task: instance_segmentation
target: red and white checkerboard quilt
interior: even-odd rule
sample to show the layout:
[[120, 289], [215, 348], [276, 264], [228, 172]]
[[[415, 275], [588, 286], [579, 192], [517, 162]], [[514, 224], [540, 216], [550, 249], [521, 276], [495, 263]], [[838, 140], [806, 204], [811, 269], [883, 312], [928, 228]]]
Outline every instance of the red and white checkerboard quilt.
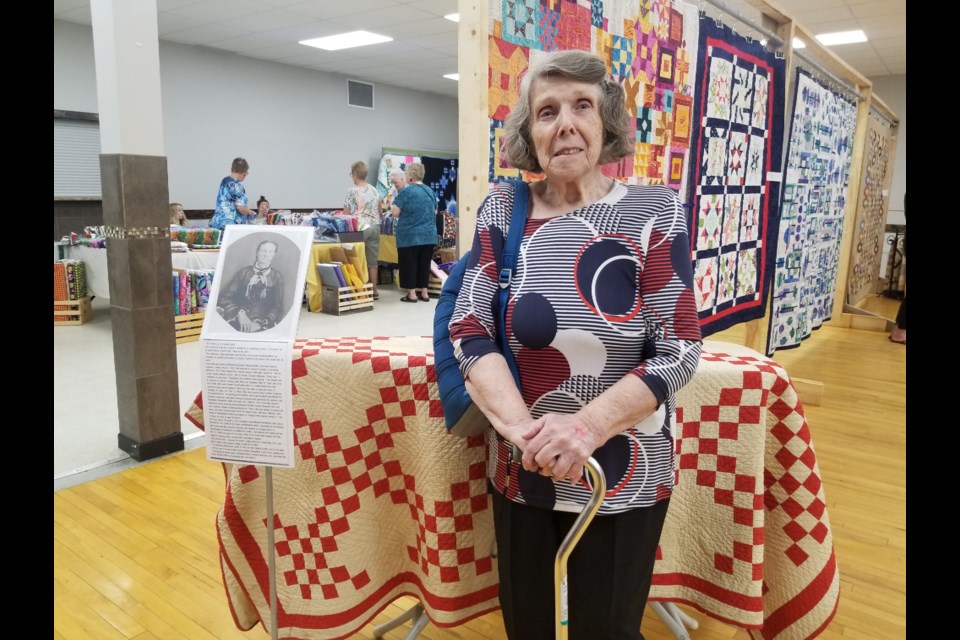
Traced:
[[677, 481], [661, 540], [650, 599], [688, 603], [714, 617], [751, 630], [754, 638], [810, 638], [818, 635], [834, 616], [839, 596], [839, 578], [819, 470], [804, 412], [788, 375], [780, 365], [754, 351], [738, 345], [706, 341], [696, 376], [677, 396]]
[[[296, 342], [293, 367], [296, 467], [273, 470], [279, 638], [325, 639], [350, 637], [399, 595], [417, 596], [432, 622], [440, 626], [455, 626], [498, 607], [494, 538], [485, 480], [485, 451], [482, 438], [462, 439], [446, 434], [435, 382], [431, 338], [336, 338]], [[810, 638], [823, 629], [835, 612], [840, 584], [817, 465], [803, 411], [786, 373], [773, 361], [738, 345], [706, 342], [699, 371], [678, 397], [677, 483], [662, 537], [650, 599], [688, 603], [710, 615], [751, 630], [757, 638]], [[237, 626], [243, 630], [270, 619], [264, 480], [260, 467], [237, 465], [229, 474], [224, 505], [217, 520], [225, 587]], [[203, 428], [202, 400], [200, 396], [185, 415]]]

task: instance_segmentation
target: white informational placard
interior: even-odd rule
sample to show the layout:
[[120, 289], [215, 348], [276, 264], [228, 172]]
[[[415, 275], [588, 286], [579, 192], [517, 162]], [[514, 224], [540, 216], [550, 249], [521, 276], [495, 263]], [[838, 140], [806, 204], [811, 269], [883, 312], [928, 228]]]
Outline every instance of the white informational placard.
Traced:
[[228, 225], [223, 235], [222, 245], [201, 333], [201, 358], [202, 388], [208, 459], [222, 462], [294, 467], [293, 437], [291, 353], [296, 334], [314, 230], [306, 227]]

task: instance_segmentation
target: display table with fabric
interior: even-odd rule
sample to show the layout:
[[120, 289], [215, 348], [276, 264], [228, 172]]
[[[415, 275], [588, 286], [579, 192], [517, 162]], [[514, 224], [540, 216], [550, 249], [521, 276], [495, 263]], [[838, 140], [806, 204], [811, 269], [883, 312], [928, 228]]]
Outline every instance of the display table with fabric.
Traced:
[[[369, 282], [369, 276], [363, 241], [349, 243], [313, 243], [306, 278], [306, 295], [309, 312], [322, 312], [322, 287], [323, 283], [316, 268], [317, 263], [329, 262], [337, 258], [331, 254], [342, 249], [345, 254], [346, 261], [353, 265], [359, 276], [365, 284]], [[337, 259], [336, 261], [345, 261]]]
[[[81, 260], [85, 263], [88, 290], [91, 295], [105, 299], [109, 299], [109, 283], [107, 257], [107, 250], [103, 248], [94, 248], [78, 245], [64, 247], [64, 254], [66, 258]], [[171, 252], [172, 268], [177, 269], [215, 269], [219, 256], [219, 251], [188, 251], [186, 252]]]
[[[437, 393], [430, 337], [298, 339], [293, 353], [293, 387], [295, 468], [273, 470], [279, 636], [309, 639], [348, 638], [400, 595], [416, 596], [433, 624], [452, 627], [498, 607], [492, 517], [485, 483], [485, 447], [482, 437], [465, 439], [446, 434]], [[839, 580], [822, 485], [807, 421], [788, 375], [777, 363], [743, 346], [707, 341], [696, 376], [678, 395], [677, 482], [661, 539], [650, 601], [686, 603], [716, 618], [752, 631], [757, 638], [810, 638], [831, 620], [839, 598]], [[237, 626], [245, 630], [270, 618], [264, 468], [239, 464], [229, 470], [225, 501], [216, 519], [225, 587]], [[185, 415], [203, 429], [202, 395]]]
[[398, 264], [398, 254], [395, 235], [385, 235], [381, 234], [378, 256], [378, 262], [388, 264]]

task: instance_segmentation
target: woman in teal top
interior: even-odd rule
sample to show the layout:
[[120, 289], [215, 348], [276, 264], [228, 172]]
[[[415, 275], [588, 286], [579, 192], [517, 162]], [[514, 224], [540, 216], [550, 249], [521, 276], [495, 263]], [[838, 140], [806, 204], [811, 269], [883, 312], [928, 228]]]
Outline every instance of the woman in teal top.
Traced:
[[401, 300], [405, 302], [430, 301], [428, 289], [430, 273], [430, 266], [437, 241], [436, 219], [437, 209], [437, 199], [434, 191], [422, 183], [425, 172], [424, 164], [412, 163], [407, 165], [405, 171], [407, 186], [399, 191], [390, 209], [396, 221], [396, 245], [397, 245], [400, 287], [409, 291]]

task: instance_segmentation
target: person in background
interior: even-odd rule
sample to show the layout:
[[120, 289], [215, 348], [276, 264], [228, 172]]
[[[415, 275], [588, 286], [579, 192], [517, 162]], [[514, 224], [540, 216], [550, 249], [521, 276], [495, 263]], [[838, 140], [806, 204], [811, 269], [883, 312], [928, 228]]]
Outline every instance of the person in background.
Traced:
[[[600, 166], [632, 155], [635, 148], [622, 86], [608, 75], [606, 62], [589, 52], [568, 50], [543, 55], [522, 78], [518, 101], [505, 123], [507, 161], [521, 170], [544, 174], [546, 179], [531, 183], [518, 262], [512, 274], [505, 327], [498, 327], [498, 274], [494, 265], [509, 229], [515, 185], [499, 182], [482, 202], [462, 287], [448, 326], [469, 396], [492, 423], [487, 432], [488, 464], [498, 556], [499, 598], [509, 640], [554, 637], [554, 560], [559, 544], [593, 493], [583, 478], [584, 463], [592, 456], [604, 470], [608, 491], [597, 515], [569, 559], [569, 637], [573, 640], [637, 640], [651, 584], [656, 553], [674, 482], [675, 394], [695, 375], [702, 344], [694, 293], [688, 224], [679, 198], [668, 186], [629, 186], [604, 175]], [[519, 369], [519, 388], [498, 345], [501, 328]], [[513, 445], [523, 453], [519, 463], [511, 458]]]
[[383, 201], [383, 212], [391, 212], [390, 208], [398, 192], [406, 186], [406, 178], [403, 170], [395, 167], [388, 175], [391, 185]]
[[256, 220], [265, 224], [269, 213], [270, 213], [270, 201], [264, 196], [262, 194], [257, 202], [257, 211]]
[[437, 199], [432, 189], [421, 182], [426, 172], [423, 163], [411, 163], [406, 166], [405, 175], [407, 186], [400, 190], [391, 206], [392, 213], [396, 220], [396, 240], [398, 259], [400, 287], [408, 289], [408, 293], [400, 299], [404, 302], [429, 302], [429, 288], [430, 267], [437, 239], [436, 227]]
[[186, 226], [187, 222], [187, 219], [181, 203], [170, 203], [169, 207], [170, 225]]
[[256, 211], [248, 207], [248, 200], [242, 183], [249, 173], [249, 164], [243, 157], [237, 157], [232, 162], [230, 174], [221, 180], [218, 192], [213, 216], [210, 223], [211, 228], [223, 230], [227, 224], [250, 224], [256, 216]]
[[380, 216], [381, 204], [378, 189], [367, 182], [368, 169], [367, 164], [362, 161], [352, 163], [350, 176], [354, 186], [349, 189], [346, 195], [343, 210], [344, 215], [358, 216], [366, 223], [366, 227], [362, 230], [365, 256], [368, 270], [369, 282], [373, 284], [373, 299], [379, 299], [378, 282], [378, 259], [380, 240]]
[[[889, 340], [896, 343], [906, 345], [906, 310], [907, 302], [906, 291], [904, 291], [903, 297], [895, 321], [895, 325], [889, 337]], [[904, 238], [902, 252], [905, 261], [905, 245], [906, 239]], [[904, 218], [906, 218], [905, 213], [905, 192], [904, 195]], [[907, 286], [904, 279], [904, 287]], [[891, 254], [890, 261], [893, 257]], [[907, 266], [904, 263], [904, 268]]]

